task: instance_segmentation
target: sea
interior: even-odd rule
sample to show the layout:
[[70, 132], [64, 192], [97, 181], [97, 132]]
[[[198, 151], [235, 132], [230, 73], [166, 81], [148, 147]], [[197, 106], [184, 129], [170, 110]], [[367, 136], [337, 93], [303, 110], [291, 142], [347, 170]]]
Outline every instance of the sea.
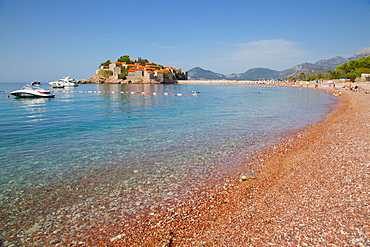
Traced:
[[[262, 85], [180, 84], [131, 84], [127, 85], [111, 84], [82, 84], [75, 88], [53, 89], [46, 84], [40, 86], [54, 91], [55, 98], [16, 99], [9, 92], [20, 88], [26, 83], [0, 83], [0, 209], [11, 211], [10, 202], [18, 208], [19, 212], [31, 211], [39, 216], [55, 211], [66, 203], [79, 203], [89, 198], [97, 200], [104, 195], [119, 196], [125, 199], [120, 203], [126, 203], [125, 210], [133, 215], [139, 206], [167, 202], [175, 203], [183, 198], [221, 181], [224, 177], [245, 172], [243, 160], [267, 146], [282, 142], [288, 135], [305, 127], [325, 120], [336, 105], [337, 99], [323, 90]], [[16, 213], [12, 211], [6, 218], [16, 218]], [[42, 204], [47, 205], [50, 210], [40, 210]], [[27, 193], [28, 203], [20, 203], [24, 198]]]

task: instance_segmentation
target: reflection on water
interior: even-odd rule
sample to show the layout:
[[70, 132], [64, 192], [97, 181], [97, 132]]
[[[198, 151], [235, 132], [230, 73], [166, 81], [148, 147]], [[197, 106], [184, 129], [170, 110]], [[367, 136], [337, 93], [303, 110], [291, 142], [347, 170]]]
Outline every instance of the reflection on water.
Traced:
[[45, 112], [45, 104], [52, 99], [48, 98], [15, 98], [12, 100], [16, 103], [15, 106], [23, 109], [32, 114], [39, 114], [37, 115], [30, 115], [26, 117], [28, 117], [32, 118], [33, 117], [42, 116], [42, 113]]

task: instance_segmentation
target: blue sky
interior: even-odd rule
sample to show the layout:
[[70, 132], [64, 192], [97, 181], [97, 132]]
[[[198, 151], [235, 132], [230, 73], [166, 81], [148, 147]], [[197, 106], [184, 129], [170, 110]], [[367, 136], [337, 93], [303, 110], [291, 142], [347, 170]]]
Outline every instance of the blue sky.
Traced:
[[86, 79], [94, 74], [100, 63], [109, 59], [114, 62], [122, 55], [128, 55], [132, 58], [145, 58], [152, 62], [181, 69], [185, 71], [197, 66], [223, 74], [242, 73], [252, 68], [263, 67], [278, 70], [288, 69], [295, 65], [306, 62], [314, 62], [339, 55], [348, 57], [365, 47], [370, 47], [370, 0], [231, 0], [189, 0], [175, 1], [163, 0], [159, 1], [147, 0], [136, 1], [116, 0], [97, 1], [93, 0], [0, 0], [0, 82], [27, 82], [32, 80], [49, 81], [69, 75], [77, 79]]

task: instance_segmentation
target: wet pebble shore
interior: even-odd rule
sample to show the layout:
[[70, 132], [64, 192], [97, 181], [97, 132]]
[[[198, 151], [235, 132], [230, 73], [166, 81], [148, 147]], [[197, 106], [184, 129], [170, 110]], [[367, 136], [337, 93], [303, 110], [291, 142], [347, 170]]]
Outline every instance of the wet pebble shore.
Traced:
[[[217, 184], [175, 200], [169, 194], [167, 199], [144, 205], [138, 203], [136, 212], [132, 212], [123, 206], [129, 201], [135, 204], [135, 198], [125, 198], [119, 186], [102, 189], [100, 197], [88, 196], [99, 185], [90, 183], [88, 178], [77, 181], [83, 189], [81, 193], [69, 193], [66, 189], [64, 202], [59, 202], [62, 206], [49, 209], [47, 205], [37, 205], [37, 199], [29, 197], [30, 206], [22, 204], [22, 209], [14, 201], [14, 207], [10, 207], [14, 212], [28, 216], [8, 221], [0, 234], [3, 246], [269, 246], [370, 246], [370, 144], [370, 95], [343, 90], [341, 104], [325, 122], [309, 127], [295, 134], [285, 142], [271, 147], [244, 161], [245, 174], [236, 173]], [[44, 217], [32, 218], [38, 209], [47, 212]], [[251, 172], [251, 179], [239, 178]]]

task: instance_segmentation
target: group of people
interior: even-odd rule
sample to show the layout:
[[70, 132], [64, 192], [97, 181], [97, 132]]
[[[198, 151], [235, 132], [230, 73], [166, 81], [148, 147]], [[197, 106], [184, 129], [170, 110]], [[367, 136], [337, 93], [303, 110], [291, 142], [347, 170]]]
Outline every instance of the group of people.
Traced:
[[352, 91], [359, 92], [361, 87], [356, 85], [354, 88], [350, 87], [351, 92]]
[[[358, 85], [353, 86], [352, 83], [350, 83], [342, 86], [342, 88], [345, 88], [355, 92], [360, 92], [361, 88], [361, 87], [362, 86]], [[328, 83], [330, 89], [331, 86], [332, 88], [333, 89], [329, 91], [333, 91], [333, 95], [338, 96], [342, 95], [341, 94], [341, 93], [338, 89], [337, 91], [336, 84], [332, 82], [330, 83], [332, 84]], [[315, 89], [319, 88], [320, 81], [315, 81], [315, 85], [314, 87]], [[308, 89], [310, 83], [307, 81], [306, 80], [305, 84]], [[299, 83], [300, 87], [303, 87], [303, 83], [302, 81]], [[364, 93], [370, 94], [370, 91], [365, 91]]]

